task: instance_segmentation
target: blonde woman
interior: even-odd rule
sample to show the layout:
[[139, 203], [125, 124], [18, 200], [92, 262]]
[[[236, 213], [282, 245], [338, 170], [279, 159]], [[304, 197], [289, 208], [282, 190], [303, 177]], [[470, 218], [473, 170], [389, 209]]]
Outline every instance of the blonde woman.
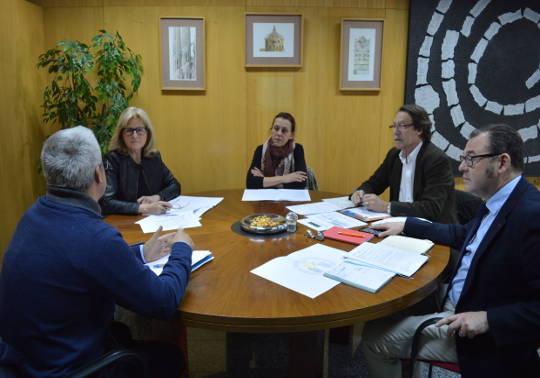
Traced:
[[154, 129], [148, 115], [144, 110], [134, 107], [128, 107], [120, 116], [109, 146], [109, 152], [104, 160], [105, 168], [107, 175], [107, 189], [100, 202], [104, 214], [164, 214], [172, 205], [166, 201], [180, 195], [180, 184], [164, 164], [159, 153], [154, 147]]

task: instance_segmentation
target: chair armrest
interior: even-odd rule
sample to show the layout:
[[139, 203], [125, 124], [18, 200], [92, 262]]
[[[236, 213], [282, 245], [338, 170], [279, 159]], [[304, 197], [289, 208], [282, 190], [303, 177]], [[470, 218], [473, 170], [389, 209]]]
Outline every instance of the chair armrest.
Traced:
[[75, 373], [68, 378], [83, 378], [88, 376], [121, 359], [126, 358], [131, 358], [136, 361], [140, 366], [140, 371], [144, 373], [144, 364], [139, 354], [133, 351], [128, 350], [124, 349], [114, 350], [105, 354], [96, 360], [86, 365], [81, 368]]
[[441, 317], [434, 317], [426, 320], [419, 325], [416, 329], [414, 333], [412, 341], [410, 357], [409, 376], [413, 377], [414, 372], [414, 368], [416, 361], [419, 348], [419, 343], [421, 334], [424, 329], [429, 326], [437, 322], [443, 318]]

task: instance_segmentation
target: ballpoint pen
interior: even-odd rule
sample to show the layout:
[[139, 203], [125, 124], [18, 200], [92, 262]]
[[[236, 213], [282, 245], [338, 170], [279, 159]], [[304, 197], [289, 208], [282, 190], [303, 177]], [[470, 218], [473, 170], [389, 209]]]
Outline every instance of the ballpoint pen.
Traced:
[[365, 238], [365, 236], [361, 234], [352, 233], [346, 232], [338, 232], [339, 235], [349, 236], [354, 237], [361, 238]]

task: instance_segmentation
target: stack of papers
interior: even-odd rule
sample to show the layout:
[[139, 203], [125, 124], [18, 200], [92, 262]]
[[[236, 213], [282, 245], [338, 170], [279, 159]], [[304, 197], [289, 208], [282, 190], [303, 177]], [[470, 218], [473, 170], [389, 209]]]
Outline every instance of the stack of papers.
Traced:
[[350, 251], [346, 258], [373, 268], [395, 273], [401, 276], [410, 277], [428, 260], [428, 256], [410, 252], [405, 250], [385, 245], [380, 243], [374, 244], [370, 242], [365, 242]]
[[144, 233], [148, 233], [155, 232], [161, 225], [164, 231], [173, 230], [180, 228], [189, 228], [201, 226], [200, 219], [203, 214], [210, 209], [220, 203], [224, 199], [221, 197], [207, 197], [185, 196], [180, 196], [168, 202], [174, 206], [166, 214], [160, 215], [150, 215], [136, 222], [141, 228]]
[[345, 209], [353, 207], [355, 207], [354, 203], [350, 200], [348, 196], [344, 196], [342, 197], [330, 198], [326, 199], [322, 199], [322, 201], [328, 202], [333, 204], [341, 209]]
[[[210, 251], [206, 250], [194, 250], [192, 253], [192, 272], [199, 268], [201, 266], [214, 259], [214, 257]], [[167, 264], [170, 254], [169, 254], [161, 258], [152, 262], [144, 264], [147, 266], [158, 276], [162, 273], [164, 266]]]
[[329, 202], [316, 202], [314, 203], [310, 203], [306, 204], [296, 205], [287, 206], [286, 208], [294, 212], [299, 215], [304, 215], [304, 216], [320, 214], [339, 211], [341, 208]]
[[308, 190], [290, 189], [245, 189], [243, 194], [242, 201], [283, 201], [306, 202], [311, 201], [311, 199]]
[[304, 225], [317, 231], [324, 231], [333, 227], [352, 228], [362, 227], [367, 225], [367, 223], [351, 217], [342, 214], [338, 212], [332, 212], [328, 213], [314, 215], [311, 215], [306, 218], [297, 220], [298, 222]]

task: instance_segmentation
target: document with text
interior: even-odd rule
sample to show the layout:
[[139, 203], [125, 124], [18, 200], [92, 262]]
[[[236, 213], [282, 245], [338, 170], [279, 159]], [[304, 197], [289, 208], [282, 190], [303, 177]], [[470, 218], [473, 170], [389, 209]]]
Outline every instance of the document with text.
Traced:
[[347, 258], [356, 261], [383, 269], [406, 277], [410, 277], [428, 260], [428, 256], [413, 253], [390, 246], [384, 245], [379, 243], [375, 244], [370, 242], [365, 242], [356, 247], [348, 253]]

